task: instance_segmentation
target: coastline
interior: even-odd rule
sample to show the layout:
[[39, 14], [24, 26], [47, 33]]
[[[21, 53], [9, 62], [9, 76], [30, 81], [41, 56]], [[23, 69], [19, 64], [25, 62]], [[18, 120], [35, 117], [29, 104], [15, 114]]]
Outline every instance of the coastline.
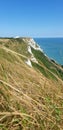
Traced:
[[52, 59], [58, 64], [63, 65], [63, 38], [58, 38], [60, 37], [56, 38], [35, 38], [33, 39], [37, 42], [35, 43], [39, 43], [38, 44], [41, 48], [43, 51], [45, 55], [46, 56], [50, 59]]

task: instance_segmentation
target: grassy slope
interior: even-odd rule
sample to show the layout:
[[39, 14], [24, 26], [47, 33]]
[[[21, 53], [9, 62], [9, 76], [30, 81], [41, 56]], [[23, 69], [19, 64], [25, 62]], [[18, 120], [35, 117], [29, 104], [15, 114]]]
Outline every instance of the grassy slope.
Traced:
[[[63, 80], [63, 71], [60, 67], [60, 66], [54, 63], [49, 59], [41, 52], [39, 51], [35, 51], [32, 47], [32, 51], [34, 55], [38, 61], [39, 63], [42, 67], [44, 71], [46, 71], [44, 74], [45, 76], [49, 73], [48, 78], [50, 74], [50, 78], [51, 77], [55, 79], [54, 73], [56, 75]], [[46, 68], [46, 70], [44, 69]], [[53, 73], [53, 77], [52, 75]], [[40, 66], [39, 67], [40, 69]], [[45, 68], [44, 67], [45, 65]], [[50, 72], [48, 72], [48, 71], [49, 71]], [[46, 72], [46, 75], [45, 74]]]
[[[3, 130], [12, 130], [10, 129], [17, 130], [47, 130], [62, 130], [63, 128], [63, 104], [63, 85], [61, 81], [62, 80], [57, 79], [56, 75], [57, 76], [61, 79], [62, 78], [60, 72], [58, 76], [57, 74], [56, 71], [57, 71], [54, 67], [56, 66], [54, 65], [52, 66], [52, 64], [52, 63], [48, 61], [47, 63], [45, 60], [45, 58], [43, 59], [39, 57], [43, 54], [39, 54], [39, 52], [36, 53], [34, 50], [32, 50], [36, 58], [38, 59], [39, 63], [40, 64], [36, 64], [32, 63], [34, 67], [35, 68], [31, 68], [27, 66], [24, 62], [24, 61], [26, 58], [21, 55], [17, 54], [19, 53], [24, 55], [29, 56], [29, 55], [26, 50], [25, 53], [24, 53], [24, 49], [25, 51], [27, 47], [25, 43], [24, 44], [22, 39], [18, 40], [14, 39], [10, 39], [6, 41], [4, 41], [4, 40], [0, 42], [0, 129]], [[16, 53], [11, 52], [13, 51], [9, 51], [5, 49], [4, 50], [4, 46], [16, 52], [18, 52]], [[55, 76], [52, 74], [54, 70], [55, 74]], [[53, 69], [52, 71], [51, 66], [54, 68]], [[23, 45], [23, 50], [22, 48]], [[50, 66], [49, 68], [47, 67]], [[50, 67], [50, 72], [49, 70]], [[53, 79], [52, 76], [53, 75]]]

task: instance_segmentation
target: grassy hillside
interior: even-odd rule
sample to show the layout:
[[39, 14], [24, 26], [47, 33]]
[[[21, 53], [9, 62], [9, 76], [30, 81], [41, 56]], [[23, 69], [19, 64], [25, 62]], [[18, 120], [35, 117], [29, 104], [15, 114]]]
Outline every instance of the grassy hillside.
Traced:
[[29, 59], [31, 60], [31, 55], [28, 51], [28, 44], [26, 38], [15, 39], [11, 38], [12, 39], [0, 39], [0, 130], [12, 130], [10, 129], [17, 130], [63, 130], [63, 80], [63, 69], [58, 65], [52, 62], [46, 57], [45, 57], [43, 53], [37, 50], [34, 50], [32, 47], [32, 52], [36, 59], [37, 59], [38, 63], [31, 61], [32, 65], [32, 67], [31, 67], [26, 64], [26, 60]]
[[[50, 74], [54, 73], [52, 74], [54, 75], [55, 74], [60, 78], [63, 80], [63, 70], [60, 68], [61, 67], [51, 61], [52, 60], [48, 59], [49, 58], [45, 56], [44, 53], [43, 53], [39, 51], [35, 51], [32, 47], [32, 51], [34, 55], [37, 59], [39, 63], [47, 68], [46, 72], [48, 69], [50, 73], [51, 71], [52, 73]], [[52, 75], [50, 76], [51, 78]], [[48, 73], [48, 72], [47, 72], [47, 73]]]

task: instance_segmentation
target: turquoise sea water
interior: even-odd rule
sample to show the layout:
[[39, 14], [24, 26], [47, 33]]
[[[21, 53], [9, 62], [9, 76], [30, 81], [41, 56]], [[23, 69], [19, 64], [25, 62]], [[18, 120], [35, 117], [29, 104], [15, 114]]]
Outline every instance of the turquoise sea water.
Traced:
[[34, 40], [38, 43], [43, 50], [44, 52], [49, 58], [53, 59], [58, 63], [62, 65], [63, 65], [63, 38], [35, 38]]

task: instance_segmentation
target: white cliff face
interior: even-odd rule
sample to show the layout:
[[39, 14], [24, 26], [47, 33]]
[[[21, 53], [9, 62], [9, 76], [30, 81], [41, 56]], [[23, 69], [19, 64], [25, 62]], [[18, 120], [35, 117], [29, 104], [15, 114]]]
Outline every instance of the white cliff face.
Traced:
[[33, 48], [36, 50], [40, 50], [42, 53], [43, 51], [37, 43], [36, 45], [36, 41], [35, 43], [34, 38], [33, 40], [32, 38], [28, 40], [28, 44]]
[[28, 51], [31, 55], [31, 56], [26, 62], [26, 64], [30, 66], [31, 68], [32, 66], [31, 61], [36, 62], [34, 63], [38, 63], [37, 59], [35, 58], [32, 52], [31, 47], [36, 50], [38, 50], [42, 52], [44, 51], [40, 48], [40, 46], [36, 44], [36, 42], [31, 38], [26, 39], [28, 38], [24, 38], [23, 41], [28, 43]]
[[34, 56], [32, 54], [31, 61], [32, 61], [36, 63], [38, 63], [38, 62]]
[[34, 56], [31, 49], [31, 48], [30, 44], [28, 47], [28, 51], [31, 55], [31, 59], [30, 57], [31, 61], [32, 61], [36, 63], [38, 63], [38, 62]]
[[17, 37], [13, 37], [17, 39], [18, 37], [19, 39], [19, 36], [15, 36]]
[[36, 50], [40, 50], [42, 53], [43, 51], [40, 47], [34, 40], [35, 39], [29, 38], [23, 38], [23, 41], [28, 43], [29, 46]]
[[30, 59], [29, 59], [25, 62], [28, 66], [32, 67], [32, 65]]
[[28, 44], [28, 51], [31, 55], [32, 53], [31, 48]]

